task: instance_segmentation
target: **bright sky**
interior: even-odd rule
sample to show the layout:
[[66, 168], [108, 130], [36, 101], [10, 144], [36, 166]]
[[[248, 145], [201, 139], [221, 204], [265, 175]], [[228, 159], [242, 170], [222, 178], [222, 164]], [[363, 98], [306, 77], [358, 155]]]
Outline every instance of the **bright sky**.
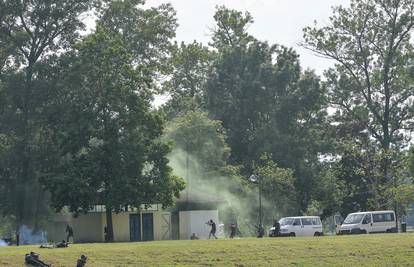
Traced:
[[326, 24], [332, 12], [331, 7], [341, 5], [348, 7], [350, 0], [147, 0], [147, 6], [156, 6], [163, 3], [171, 3], [177, 12], [179, 27], [177, 31], [177, 41], [191, 42], [194, 40], [207, 44], [210, 39], [210, 30], [214, 25], [213, 16], [217, 5], [224, 5], [229, 8], [235, 9], [241, 11], [249, 11], [254, 19], [254, 24], [249, 28], [249, 32], [259, 40], [266, 40], [270, 43], [275, 44], [281, 44], [290, 47], [294, 47], [300, 54], [301, 62], [303, 67], [315, 69], [321, 75], [323, 71], [333, 64], [329, 61], [314, 55], [311, 52], [299, 47], [298, 42], [302, 41], [302, 29], [313, 24], [316, 19], [320, 25]]

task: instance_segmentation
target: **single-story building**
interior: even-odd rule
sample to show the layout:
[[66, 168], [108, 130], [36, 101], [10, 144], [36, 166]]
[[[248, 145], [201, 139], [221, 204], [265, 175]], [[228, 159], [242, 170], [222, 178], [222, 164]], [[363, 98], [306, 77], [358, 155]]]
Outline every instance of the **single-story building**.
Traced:
[[[167, 240], [171, 239], [171, 213], [162, 209], [160, 205], [153, 205], [148, 208], [144, 209], [129, 211], [124, 211], [117, 213], [113, 213], [112, 217], [113, 221], [114, 241], [119, 242], [140, 241], [163, 240]], [[74, 233], [74, 242], [78, 243], [95, 242], [105, 242], [106, 213], [104, 206], [96, 206], [91, 211], [86, 214], [75, 217], [70, 213], [64, 211], [55, 215], [48, 223], [46, 227], [49, 242], [56, 242], [66, 239], [66, 234], [65, 230], [67, 225], [72, 226]]]

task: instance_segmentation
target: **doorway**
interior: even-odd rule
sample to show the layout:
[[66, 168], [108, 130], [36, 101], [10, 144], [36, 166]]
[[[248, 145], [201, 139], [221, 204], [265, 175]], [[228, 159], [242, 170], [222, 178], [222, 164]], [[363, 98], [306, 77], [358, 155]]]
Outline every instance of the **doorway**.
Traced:
[[141, 241], [141, 221], [140, 214], [131, 214], [129, 215], [130, 235], [130, 241]]
[[150, 241], [154, 240], [154, 230], [153, 217], [153, 213], [142, 213], [143, 234], [143, 236], [142, 241]]

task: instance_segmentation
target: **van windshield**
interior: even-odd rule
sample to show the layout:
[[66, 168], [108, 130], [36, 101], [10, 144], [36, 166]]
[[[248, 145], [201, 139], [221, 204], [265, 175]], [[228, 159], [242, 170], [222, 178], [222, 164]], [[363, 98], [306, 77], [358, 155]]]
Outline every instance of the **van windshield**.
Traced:
[[281, 218], [279, 222], [281, 226], [288, 225], [292, 225], [294, 220], [293, 218]]
[[343, 223], [344, 224], [355, 224], [360, 223], [362, 219], [365, 215], [366, 214], [351, 214], [347, 216]]

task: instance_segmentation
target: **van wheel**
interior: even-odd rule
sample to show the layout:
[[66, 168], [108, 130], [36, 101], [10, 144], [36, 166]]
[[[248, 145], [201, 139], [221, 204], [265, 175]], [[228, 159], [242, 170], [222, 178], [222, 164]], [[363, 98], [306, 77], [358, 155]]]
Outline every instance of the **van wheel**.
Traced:
[[315, 236], [320, 236], [320, 233], [319, 232], [315, 232], [314, 235]]
[[363, 234], [367, 234], [367, 231], [365, 230], [361, 230], [360, 233]]
[[296, 236], [294, 232], [291, 232], [289, 235], [289, 236], [294, 237]]

